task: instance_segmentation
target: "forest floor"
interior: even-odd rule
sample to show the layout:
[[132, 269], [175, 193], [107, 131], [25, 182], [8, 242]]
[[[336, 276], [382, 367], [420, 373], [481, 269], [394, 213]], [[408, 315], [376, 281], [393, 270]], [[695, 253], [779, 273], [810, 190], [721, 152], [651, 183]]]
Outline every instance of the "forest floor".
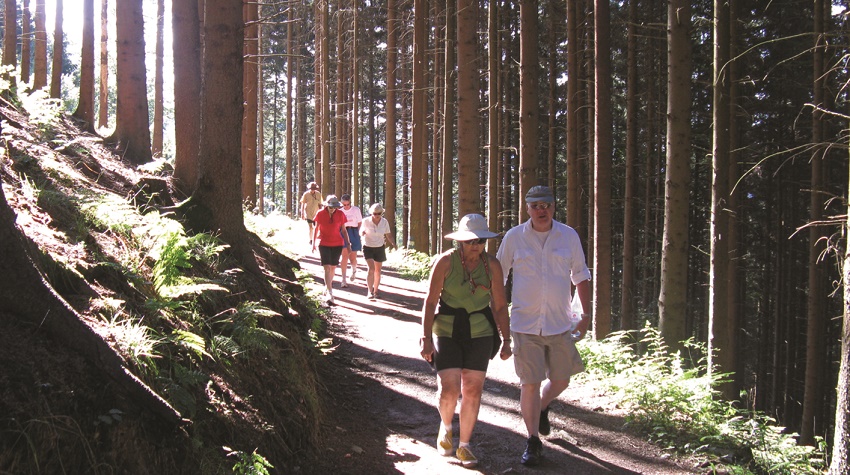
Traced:
[[[441, 457], [435, 449], [439, 418], [435, 403], [436, 385], [435, 374], [419, 354], [420, 314], [426, 283], [406, 280], [391, 268], [384, 269], [378, 301], [366, 299], [365, 264], [361, 258], [356, 281], [347, 288], [340, 288], [339, 269], [334, 284], [335, 305], [329, 318], [329, 332], [336, 346], [322, 375], [332, 400], [326, 409], [322, 452], [316, 467], [301, 466], [306, 473], [442, 474], [463, 473], [503, 474], [508, 473], [611, 474], [653, 474], [664, 475], [706, 473], [696, 461], [678, 457], [625, 431], [624, 413], [590, 385], [572, 384], [553, 405], [551, 413], [552, 433], [544, 439], [544, 459], [540, 466], [530, 469], [519, 462], [527, 440], [519, 409], [519, 391], [512, 361], [493, 360], [488, 371], [479, 419], [471, 443], [473, 450], [480, 462], [475, 470], [464, 469], [455, 457]], [[311, 254], [305, 243], [299, 261], [304, 269], [314, 276], [316, 289], [323, 287], [318, 255]], [[454, 426], [457, 435], [457, 419], [455, 415]]]

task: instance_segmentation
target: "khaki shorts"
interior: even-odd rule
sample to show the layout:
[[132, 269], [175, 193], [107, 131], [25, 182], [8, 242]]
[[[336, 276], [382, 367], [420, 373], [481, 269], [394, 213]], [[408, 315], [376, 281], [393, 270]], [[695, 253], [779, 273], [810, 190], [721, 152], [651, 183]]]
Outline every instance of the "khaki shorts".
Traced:
[[569, 380], [572, 375], [583, 372], [585, 368], [574, 342], [568, 331], [561, 334], [546, 336], [512, 332], [513, 346], [512, 348], [516, 373], [520, 379], [520, 384], [537, 384], [546, 379], [557, 381]]

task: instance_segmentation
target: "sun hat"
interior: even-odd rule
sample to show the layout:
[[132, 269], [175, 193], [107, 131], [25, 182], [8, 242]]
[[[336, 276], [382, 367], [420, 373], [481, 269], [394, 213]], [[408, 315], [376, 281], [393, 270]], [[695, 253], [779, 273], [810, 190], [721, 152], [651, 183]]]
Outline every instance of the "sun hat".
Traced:
[[369, 211], [370, 214], [380, 213], [384, 213], [384, 209], [380, 203], [375, 203], [370, 206]]
[[551, 189], [546, 186], [538, 185], [530, 188], [527, 193], [525, 199], [526, 203], [539, 202], [547, 202], [554, 203], [554, 197]]
[[461, 219], [455, 232], [445, 235], [445, 239], [450, 239], [458, 241], [464, 241], [481, 238], [486, 239], [497, 237], [497, 233], [489, 231], [485, 217], [479, 214], [468, 214]]
[[331, 208], [339, 208], [343, 207], [336, 195], [330, 194], [332, 195], [328, 195], [324, 203], [323, 202], [324, 206]]
[[318, 189], [318, 185], [315, 181], [308, 183], [308, 189], [312, 190], [316, 190]]
[[340, 201], [351, 201], [351, 197], [350, 194], [344, 194], [340, 197]]

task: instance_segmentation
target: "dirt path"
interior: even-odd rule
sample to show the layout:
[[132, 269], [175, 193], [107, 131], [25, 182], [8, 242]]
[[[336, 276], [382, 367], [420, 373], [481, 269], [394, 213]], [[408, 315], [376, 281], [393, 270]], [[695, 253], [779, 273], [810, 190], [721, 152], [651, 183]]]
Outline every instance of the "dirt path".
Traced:
[[[544, 439], [544, 462], [534, 469], [521, 465], [519, 460], [525, 445], [525, 430], [519, 412], [519, 391], [512, 361], [492, 360], [485, 385], [479, 420], [472, 439], [472, 449], [481, 462], [476, 470], [463, 469], [455, 457], [439, 457], [434, 447], [439, 421], [435, 403], [435, 375], [418, 354], [419, 314], [426, 284], [401, 279], [392, 269], [384, 269], [380, 301], [366, 300], [365, 263], [361, 263], [356, 282], [347, 289], [339, 288], [339, 275], [334, 284], [335, 307], [330, 331], [339, 346], [331, 357], [334, 361], [323, 372], [333, 403], [326, 420], [331, 421], [323, 430], [325, 451], [319, 464], [301, 467], [304, 473], [367, 474], [492, 474], [515, 473], [600, 474], [679, 474], [698, 473], [698, 469], [667, 455], [656, 447], [621, 431], [623, 419], [603, 412], [599, 399], [580, 386], [570, 387], [554, 405], [551, 413], [552, 433]], [[299, 260], [304, 269], [316, 276], [316, 288], [320, 288], [322, 272], [316, 255], [307, 254]], [[454, 423], [457, 434], [457, 415]]]

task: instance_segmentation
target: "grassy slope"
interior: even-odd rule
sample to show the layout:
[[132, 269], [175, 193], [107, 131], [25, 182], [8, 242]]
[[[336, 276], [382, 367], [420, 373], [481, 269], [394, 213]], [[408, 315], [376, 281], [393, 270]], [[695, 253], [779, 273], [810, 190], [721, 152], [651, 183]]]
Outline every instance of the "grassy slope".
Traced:
[[[287, 473], [312, 456], [321, 420], [321, 393], [309, 331], [318, 317], [294, 275], [295, 262], [257, 240], [256, 248], [267, 280], [251, 278], [241, 271], [214, 245], [189, 241], [188, 247], [169, 247], [191, 237], [180, 235], [180, 225], [157, 212], [157, 206], [170, 204], [166, 178], [132, 169], [101, 145], [98, 137], [81, 134], [67, 118], [37, 103], [38, 114], [4, 102], [2, 134], [7, 153], [0, 167], [3, 190], [17, 217], [18, 226], [32, 244], [31, 257], [55, 290], [125, 359], [128, 368], [192, 422], [181, 428], [166, 426], [122, 393], [95, 365], [61, 346], [14, 315], [0, 314], [0, 473], [229, 473], [236, 460], [256, 452], [276, 467], [271, 472]], [[162, 285], [163, 270], [174, 278], [171, 285]], [[184, 261], [173, 256], [178, 248]]]

